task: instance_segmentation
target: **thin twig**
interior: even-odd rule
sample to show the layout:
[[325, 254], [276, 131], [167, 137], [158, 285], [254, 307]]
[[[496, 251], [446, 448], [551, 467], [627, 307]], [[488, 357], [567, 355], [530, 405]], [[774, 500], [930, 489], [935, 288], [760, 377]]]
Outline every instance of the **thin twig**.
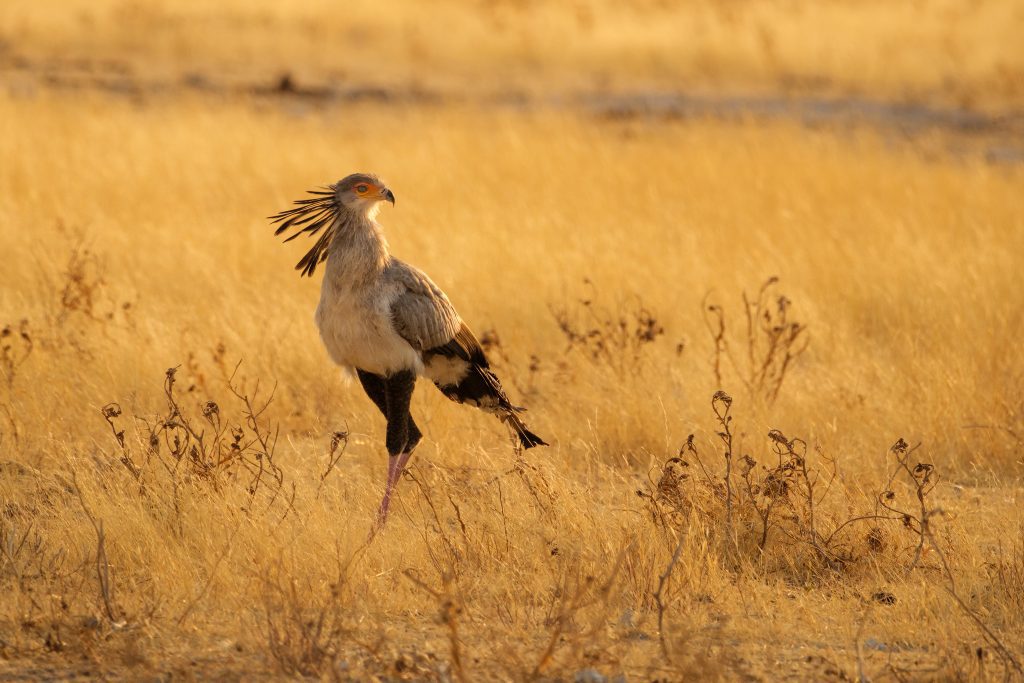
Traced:
[[181, 627], [195, 606], [205, 595], [212, 584], [220, 565], [229, 553], [242, 524], [243, 518], [236, 525], [223, 550], [218, 557], [210, 571], [209, 575], [201, 590], [188, 604], [179, 617], [176, 622], [178, 627]]
[[77, 494], [81, 505], [86, 516], [92, 525], [97, 536], [96, 565], [97, 578], [99, 583], [101, 597], [108, 618], [111, 624], [123, 626], [124, 622], [118, 619], [113, 606], [112, 589], [112, 583], [110, 577], [110, 569], [105, 547], [105, 537], [102, 520], [97, 521], [86, 503], [77, 479], [77, 472], [72, 468], [72, 483]]
[[664, 620], [665, 606], [662, 595], [664, 588], [676, 565], [681, 555], [687, 537], [685, 534], [681, 534], [670, 561], [663, 572], [659, 577], [658, 587], [654, 594], [657, 610], [659, 640], [663, 655], [668, 661], [672, 661], [667, 645], [664, 628]]

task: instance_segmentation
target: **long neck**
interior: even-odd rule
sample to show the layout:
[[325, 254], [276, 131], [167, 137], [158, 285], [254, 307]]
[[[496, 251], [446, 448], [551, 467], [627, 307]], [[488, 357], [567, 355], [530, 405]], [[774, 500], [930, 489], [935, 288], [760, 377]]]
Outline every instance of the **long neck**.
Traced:
[[380, 227], [374, 220], [365, 214], [346, 211], [338, 217], [339, 224], [328, 250], [328, 255], [325, 272], [325, 280], [330, 280], [335, 287], [354, 288], [374, 282], [386, 266], [390, 258], [390, 253], [388, 245]]

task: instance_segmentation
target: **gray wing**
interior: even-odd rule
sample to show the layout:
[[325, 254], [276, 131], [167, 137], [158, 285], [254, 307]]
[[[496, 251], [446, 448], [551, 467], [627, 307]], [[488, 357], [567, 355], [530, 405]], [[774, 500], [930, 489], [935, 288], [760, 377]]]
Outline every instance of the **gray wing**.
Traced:
[[391, 262], [385, 273], [385, 277], [398, 284], [401, 292], [391, 305], [391, 321], [397, 333], [416, 349], [423, 351], [447, 344], [456, 336], [462, 326], [462, 321], [445, 294], [422, 272], [396, 259]]

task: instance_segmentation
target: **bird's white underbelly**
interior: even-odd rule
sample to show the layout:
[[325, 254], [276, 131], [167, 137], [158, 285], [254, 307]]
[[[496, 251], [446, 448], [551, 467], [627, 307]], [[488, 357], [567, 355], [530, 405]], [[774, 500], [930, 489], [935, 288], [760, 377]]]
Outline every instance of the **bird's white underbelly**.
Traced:
[[329, 294], [325, 292], [322, 296], [315, 317], [323, 342], [333, 361], [342, 366], [382, 375], [410, 369], [421, 375], [423, 369], [421, 355], [395, 331], [390, 319], [390, 307], [394, 297], [382, 292], [380, 296], [367, 300], [346, 292]]

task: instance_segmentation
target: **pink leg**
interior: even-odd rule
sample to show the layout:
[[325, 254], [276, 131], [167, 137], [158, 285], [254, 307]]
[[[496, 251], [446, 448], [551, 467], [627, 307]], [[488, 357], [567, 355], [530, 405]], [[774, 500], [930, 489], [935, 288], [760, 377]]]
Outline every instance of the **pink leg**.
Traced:
[[394, 489], [397, 484], [406, 465], [413, 452], [407, 451], [394, 456], [389, 456], [388, 468], [388, 472], [384, 495], [381, 502], [377, 518], [376, 527], [383, 527], [386, 521], [390, 502]]

